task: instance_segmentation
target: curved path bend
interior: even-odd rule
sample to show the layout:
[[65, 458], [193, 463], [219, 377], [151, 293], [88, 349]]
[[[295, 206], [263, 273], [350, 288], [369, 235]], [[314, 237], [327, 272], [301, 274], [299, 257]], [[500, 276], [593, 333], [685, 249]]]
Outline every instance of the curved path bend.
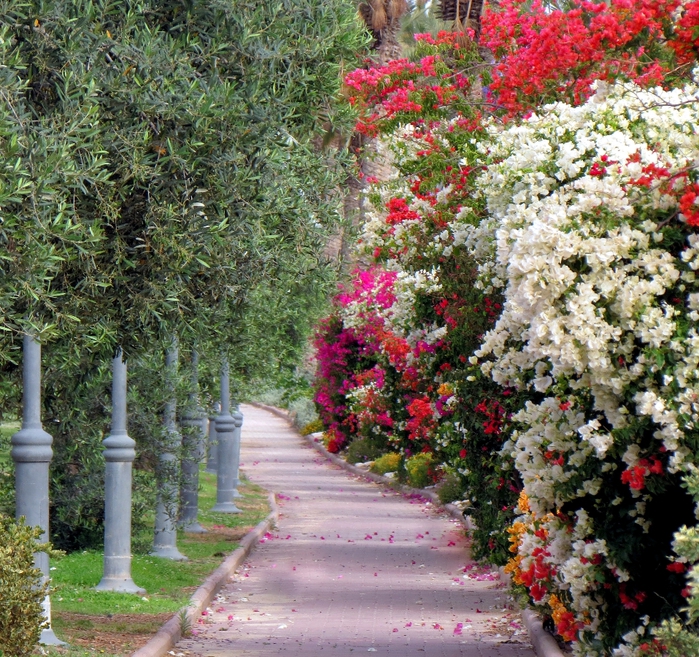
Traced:
[[469, 561], [468, 542], [460, 525], [422, 499], [413, 499], [356, 477], [324, 459], [281, 419], [264, 410], [244, 405], [241, 466], [250, 480], [278, 494], [280, 517], [278, 528], [257, 546], [247, 562], [226, 585], [193, 629], [193, 636], [181, 640], [170, 654], [207, 657], [344, 656], [368, 653], [393, 657], [534, 657], [525, 628], [497, 576]]

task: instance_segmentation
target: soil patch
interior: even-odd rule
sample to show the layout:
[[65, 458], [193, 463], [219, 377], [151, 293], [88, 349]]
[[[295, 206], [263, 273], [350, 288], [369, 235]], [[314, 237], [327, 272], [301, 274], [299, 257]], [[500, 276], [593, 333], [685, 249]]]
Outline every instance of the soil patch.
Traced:
[[129, 655], [149, 640], [165, 622], [172, 617], [173, 613], [149, 614], [130, 614], [94, 615], [64, 612], [53, 614], [53, 625], [61, 636], [72, 646], [90, 649], [96, 652], [117, 655]]

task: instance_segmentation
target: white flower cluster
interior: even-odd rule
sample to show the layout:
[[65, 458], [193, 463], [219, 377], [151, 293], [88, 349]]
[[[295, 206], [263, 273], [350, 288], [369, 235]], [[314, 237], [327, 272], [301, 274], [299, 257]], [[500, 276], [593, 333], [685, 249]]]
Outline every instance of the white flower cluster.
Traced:
[[[614, 446], [614, 431], [626, 428], [633, 415], [651, 418], [657, 443], [654, 453], [668, 453], [662, 467], [673, 473], [686, 467], [690, 453], [684, 440], [687, 431], [699, 429], [699, 336], [694, 324], [699, 317], [699, 291], [694, 274], [699, 267], [699, 236], [690, 233], [686, 245], [664, 244], [664, 227], [671, 222], [680, 225], [678, 197], [699, 163], [699, 90], [693, 85], [681, 90], [642, 90], [630, 84], [611, 87], [599, 84], [597, 94], [581, 107], [553, 104], [522, 123], [503, 130], [493, 126], [490, 156], [494, 161], [478, 180], [493, 222], [475, 241], [467, 230], [464, 240], [481, 260], [481, 274], [491, 286], [505, 285], [503, 313], [476, 353], [483, 370], [504, 386], [529, 387], [545, 396], [539, 403], [530, 403], [514, 417], [521, 427], [502, 450], [512, 456], [522, 477], [532, 511], [522, 519], [529, 526], [572, 499], [598, 495], [603, 472], [628, 467], [648, 476], [648, 453], [635, 444], [627, 447], [620, 464], [607, 457]], [[555, 523], [549, 523], [548, 560], [557, 571], [556, 583], [587, 633], [595, 634], [602, 609], [589, 552], [601, 556], [620, 583], [626, 575], [610, 563], [603, 542], [594, 541], [595, 529], [589, 525], [580, 539], [556, 535]], [[638, 501], [631, 515], [646, 532], [649, 528], [642, 479], [631, 491]], [[538, 541], [526, 533], [520, 545], [523, 570], [532, 559], [526, 543]], [[614, 654], [633, 655], [640, 630]], [[593, 410], [576, 410], [575, 395], [589, 395]], [[589, 645], [577, 647], [580, 655], [598, 655]], [[494, 255], [490, 263], [482, 259], [490, 241]]]

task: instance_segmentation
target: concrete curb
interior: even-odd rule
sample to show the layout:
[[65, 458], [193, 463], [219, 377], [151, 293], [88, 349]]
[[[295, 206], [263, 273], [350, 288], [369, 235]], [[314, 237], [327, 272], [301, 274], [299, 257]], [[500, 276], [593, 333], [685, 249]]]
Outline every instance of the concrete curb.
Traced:
[[543, 624], [539, 615], [530, 609], [526, 609], [522, 611], [522, 617], [528, 631], [532, 645], [534, 646], [535, 651], [539, 657], [565, 657], [558, 644], [552, 635], [543, 628]]
[[[438, 496], [434, 491], [409, 487], [379, 475], [367, 471], [350, 464], [343, 459], [327, 451], [323, 445], [309, 435], [301, 437], [311, 446], [333, 463], [354, 474], [379, 484], [383, 485], [410, 495], [416, 495], [430, 500], [434, 505], [442, 507], [453, 517], [462, 522], [469, 531], [473, 529], [472, 521], [463, 515], [459, 508], [451, 504], [443, 505]], [[524, 609], [522, 613], [522, 617], [529, 634], [530, 640], [538, 657], [566, 657], [551, 634], [544, 629], [542, 621], [537, 613], [529, 609]], [[251, 405], [270, 412], [293, 425], [293, 421], [288, 412], [282, 409], [255, 402], [247, 402]], [[500, 569], [500, 578], [509, 581], [509, 577]]]
[[131, 657], [162, 657], [172, 648], [182, 636], [182, 616], [186, 613], [186, 618], [191, 627], [195, 627], [196, 623], [201, 613], [210, 603], [217, 592], [229, 577], [238, 569], [257, 543], [277, 522], [279, 512], [275, 497], [273, 493], [269, 494], [270, 514], [242, 539], [238, 548], [226, 558], [218, 568], [206, 578], [202, 584], [191, 597], [188, 605], [184, 607], [162, 626], [154, 636], [143, 646], [134, 652]]

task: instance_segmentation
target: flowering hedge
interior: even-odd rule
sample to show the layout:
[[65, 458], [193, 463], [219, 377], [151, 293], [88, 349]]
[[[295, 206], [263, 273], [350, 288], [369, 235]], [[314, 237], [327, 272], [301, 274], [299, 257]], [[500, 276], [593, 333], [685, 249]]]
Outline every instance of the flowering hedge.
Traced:
[[[338, 450], [359, 435], [405, 455], [428, 450], [443, 470], [461, 476], [476, 524], [474, 555], [504, 564], [579, 656], [681, 655], [692, 643], [693, 612], [682, 612], [687, 602], [699, 612], [699, 568], [687, 575], [699, 558], [694, 499], [699, 412], [699, 295], [694, 274], [699, 265], [698, 89], [689, 69], [696, 57], [699, 2], [620, 0], [608, 4], [581, 2], [565, 13], [508, 0], [484, 17], [482, 37], [497, 59], [488, 67], [463, 35], [418, 36], [417, 62], [402, 60], [348, 77], [353, 102], [365, 110], [358, 129], [381, 137], [398, 174], [369, 193], [374, 210], [363, 229], [360, 248], [375, 263], [336, 298], [336, 314], [319, 333], [319, 401]], [[666, 624], [670, 618], [684, 618], [685, 629]]]
[[699, 91], [695, 85], [669, 92], [622, 83], [610, 88], [598, 82], [596, 95], [579, 108], [559, 103], [507, 130], [499, 130], [490, 147], [491, 165], [478, 181], [497, 224], [494, 272], [504, 283], [504, 310], [476, 353], [483, 370], [503, 386], [528, 387], [540, 394], [514, 416], [515, 430], [502, 451], [512, 457], [525, 486], [519, 507], [521, 515], [511, 531], [518, 554], [510, 565], [517, 582], [525, 585], [535, 603], [547, 606], [563, 638], [582, 642], [585, 654], [605, 654], [624, 637], [622, 645], [637, 646], [637, 635], [627, 632], [644, 617], [669, 617], [683, 605], [685, 563], [673, 557], [669, 544], [680, 525], [695, 524], [693, 499], [684, 488], [681, 474], [695, 463], [699, 414], [699, 338], [695, 328], [699, 296], [693, 269], [699, 266], [695, 211], [682, 214], [685, 196], [694, 191]]

